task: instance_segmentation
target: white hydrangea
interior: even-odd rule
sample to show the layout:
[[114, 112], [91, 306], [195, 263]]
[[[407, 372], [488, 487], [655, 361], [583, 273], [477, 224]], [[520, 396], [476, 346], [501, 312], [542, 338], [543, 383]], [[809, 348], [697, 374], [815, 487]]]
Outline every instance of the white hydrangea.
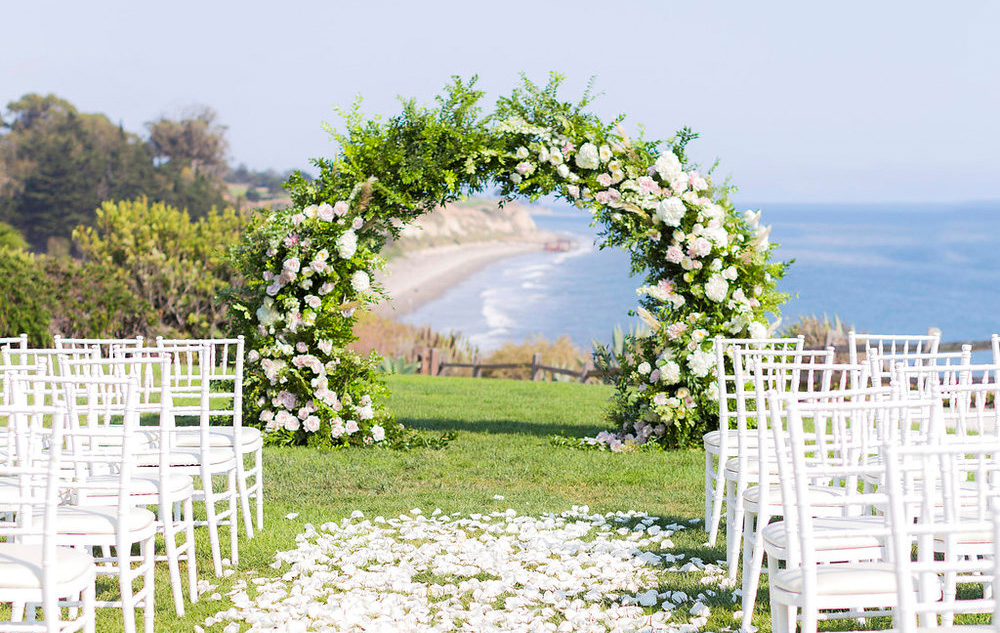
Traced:
[[768, 327], [764, 324], [756, 321], [750, 323], [748, 327], [750, 338], [759, 339], [763, 339], [768, 338]]
[[593, 143], [584, 143], [579, 149], [576, 155], [575, 160], [577, 166], [583, 169], [597, 169], [600, 165], [600, 161], [598, 148]]
[[679, 364], [673, 361], [669, 361], [660, 367], [660, 382], [669, 385], [676, 384], [680, 379], [680, 368]]
[[358, 271], [354, 272], [351, 276], [351, 285], [354, 290], [359, 293], [367, 292], [370, 288], [370, 279], [368, 274], [364, 271]]
[[275, 307], [273, 299], [267, 297], [255, 313], [260, 324], [266, 328], [280, 320], [280, 311]]
[[715, 357], [713, 353], [704, 351], [697, 349], [687, 356], [687, 364], [693, 375], [697, 377], [704, 377], [708, 375], [715, 363]]
[[729, 286], [728, 282], [719, 274], [714, 274], [705, 285], [705, 293], [708, 298], [716, 302], [720, 302], [724, 300], [728, 294]]
[[336, 244], [339, 256], [344, 259], [349, 259], [354, 255], [357, 249], [357, 237], [353, 230], [349, 230], [342, 234], [338, 239]]
[[669, 226], [678, 226], [685, 215], [686, 209], [683, 202], [679, 198], [673, 197], [662, 199], [657, 205], [655, 215], [656, 221], [661, 222]]
[[683, 173], [682, 166], [678, 158], [671, 151], [666, 153], [658, 157], [654, 165], [654, 169], [660, 177], [661, 181], [671, 183], [678, 179]]

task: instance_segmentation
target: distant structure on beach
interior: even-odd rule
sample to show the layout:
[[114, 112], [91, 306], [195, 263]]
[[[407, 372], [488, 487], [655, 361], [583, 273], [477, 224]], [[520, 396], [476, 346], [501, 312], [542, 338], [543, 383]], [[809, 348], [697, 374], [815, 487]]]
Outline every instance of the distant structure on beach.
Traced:
[[557, 252], [567, 252], [572, 248], [573, 242], [568, 238], [560, 238], [555, 240], [545, 242], [544, 247], [544, 251]]

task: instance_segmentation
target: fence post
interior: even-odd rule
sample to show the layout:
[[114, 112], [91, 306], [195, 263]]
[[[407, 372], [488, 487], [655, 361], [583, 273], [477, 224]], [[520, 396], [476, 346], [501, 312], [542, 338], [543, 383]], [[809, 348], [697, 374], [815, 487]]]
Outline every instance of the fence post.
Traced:
[[429, 361], [427, 352], [427, 348], [423, 346], [418, 346], [416, 350], [418, 365], [418, 373], [425, 375], [429, 374]]
[[588, 358], [584, 363], [580, 375], [580, 383], [586, 383], [588, 376], [590, 372], [594, 367], [593, 360]]
[[472, 363], [473, 361], [472, 376], [474, 378], [480, 378], [481, 376], [482, 368], [480, 362], [479, 354], [480, 353], [476, 352], [473, 357]]
[[428, 374], [435, 376], [439, 375], [441, 369], [440, 365], [439, 350], [436, 348], [430, 348], [428, 355]]
[[532, 355], [531, 376], [531, 380], [536, 381], [541, 380], [541, 371], [539, 367], [541, 364], [541, 354], [536, 353]]

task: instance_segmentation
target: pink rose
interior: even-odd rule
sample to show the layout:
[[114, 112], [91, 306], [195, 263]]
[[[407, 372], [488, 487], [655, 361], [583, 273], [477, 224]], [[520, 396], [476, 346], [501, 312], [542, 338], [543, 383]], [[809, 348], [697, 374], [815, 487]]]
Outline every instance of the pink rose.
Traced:
[[348, 213], [349, 209], [348, 203], [344, 201], [339, 201], [334, 205], [333, 210], [338, 217], [343, 216]]
[[328, 203], [324, 203], [318, 206], [316, 213], [316, 216], [319, 220], [329, 222], [333, 220], [335, 216], [334, 209]]
[[665, 254], [665, 259], [669, 262], [673, 263], [678, 264], [683, 260], [684, 256], [682, 249], [677, 245], [671, 245], [667, 250]]

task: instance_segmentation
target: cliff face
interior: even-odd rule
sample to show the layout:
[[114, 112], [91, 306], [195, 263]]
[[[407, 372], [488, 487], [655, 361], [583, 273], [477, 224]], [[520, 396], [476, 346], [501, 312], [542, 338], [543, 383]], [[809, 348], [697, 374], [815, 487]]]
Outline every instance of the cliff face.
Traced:
[[515, 202], [506, 203], [500, 210], [495, 200], [470, 199], [441, 208], [425, 215], [413, 224], [404, 228], [402, 236], [394, 245], [402, 251], [441, 245], [498, 240], [545, 241], [549, 236], [538, 229], [526, 206]]

